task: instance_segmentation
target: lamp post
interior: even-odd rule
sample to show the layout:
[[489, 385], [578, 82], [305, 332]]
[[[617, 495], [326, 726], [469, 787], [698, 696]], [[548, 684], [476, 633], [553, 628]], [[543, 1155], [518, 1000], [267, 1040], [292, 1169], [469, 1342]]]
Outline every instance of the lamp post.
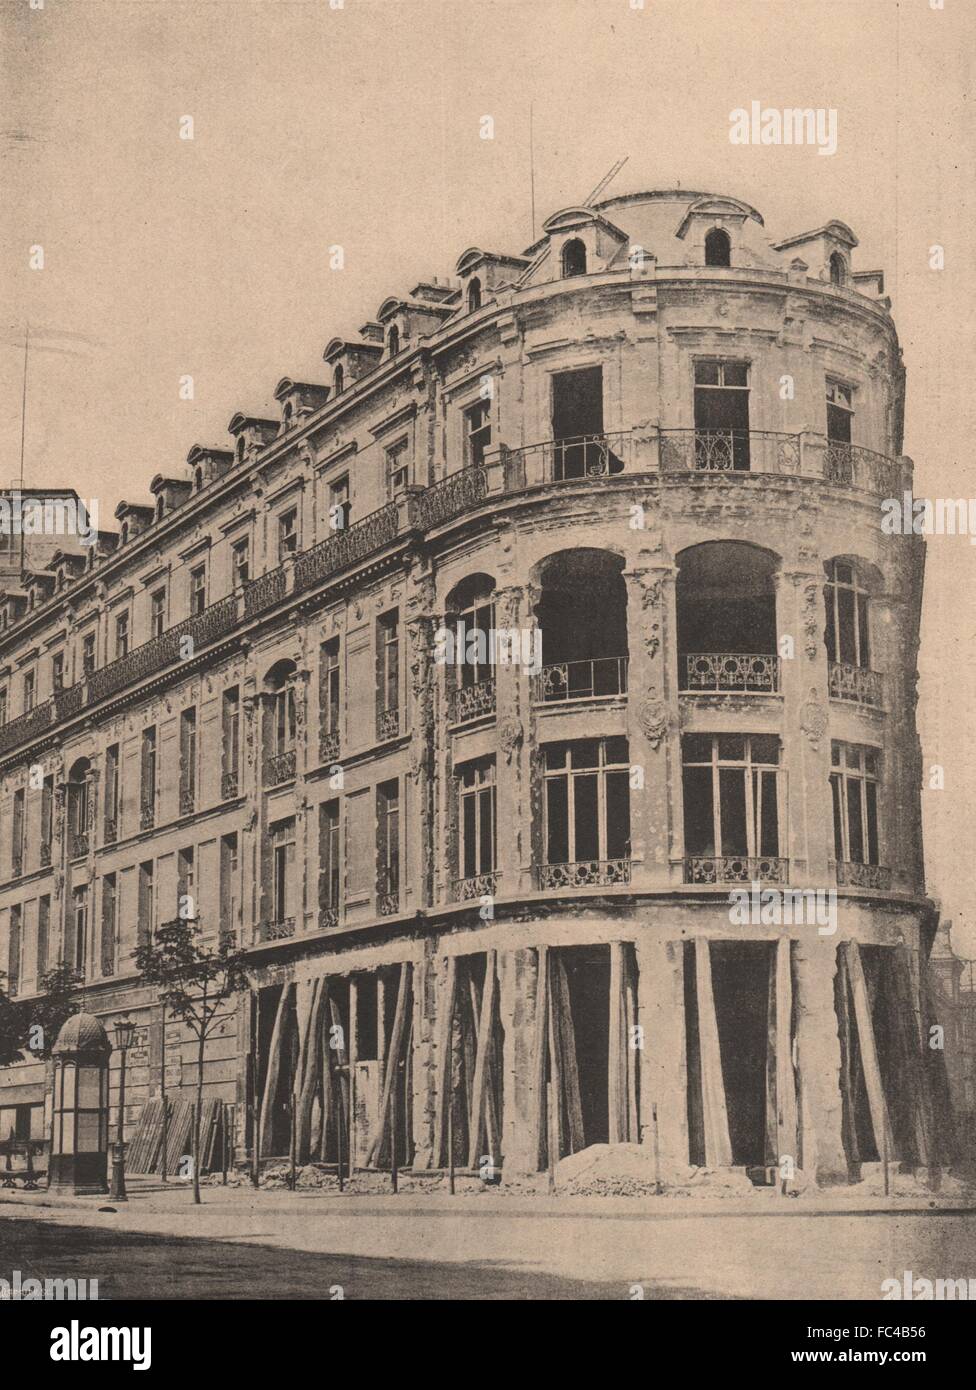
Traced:
[[136, 1025], [126, 1014], [115, 1022], [114, 1029], [115, 1046], [120, 1054], [120, 1070], [116, 1142], [113, 1147], [112, 1177], [110, 1194], [113, 1200], [121, 1202], [127, 1200], [124, 1165], [124, 1117], [126, 1061], [128, 1050], [132, 1043]]

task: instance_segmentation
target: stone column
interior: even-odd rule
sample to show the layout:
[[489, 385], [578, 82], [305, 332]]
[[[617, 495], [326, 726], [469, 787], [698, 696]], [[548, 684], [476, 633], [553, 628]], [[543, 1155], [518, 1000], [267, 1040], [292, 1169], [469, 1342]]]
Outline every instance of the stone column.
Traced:
[[500, 952], [498, 958], [499, 982], [499, 1011], [504, 1035], [502, 1142], [505, 1175], [536, 1173], [539, 1167], [534, 1120], [538, 1104], [535, 1073], [536, 1006], [539, 980], [538, 953], [535, 949], [526, 948]]
[[662, 1182], [679, 1182], [688, 1171], [687, 1068], [684, 995], [684, 943], [656, 937], [640, 937], [635, 946], [638, 971], [638, 1023], [643, 1030], [640, 1057], [640, 1142], [653, 1149], [656, 1144]]
[[837, 971], [837, 943], [835, 937], [822, 937], [807, 928], [794, 947], [795, 993], [797, 1015], [796, 1038], [801, 1144], [800, 1165], [803, 1171], [821, 1184], [848, 1182], [848, 1168], [842, 1140], [842, 1096], [840, 1082], [841, 1054], [833, 985]]
[[675, 570], [670, 564], [656, 563], [623, 571], [627, 590], [628, 670], [627, 725], [631, 768], [631, 839], [632, 881], [638, 886], [666, 886], [669, 881], [669, 815], [667, 733], [676, 724], [677, 686], [669, 654], [675, 646], [674, 605]]
[[780, 785], [784, 817], [788, 816], [789, 842], [783, 847], [790, 857], [791, 880], [795, 885], [828, 888], [834, 885], [829, 862], [833, 854], [829, 776], [830, 764], [829, 711], [826, 650], [823, 639], [824, 622], [822, 570], [813, 566], [781, 571], [775, 577], [778, 639], [792, 638], [793, 656], [780, 659], [780, 677], [783, 694], [782, 761], [786, 781]]
[[414, 1148], [414, 1169], [427, 1169], [432, 1166], [436, 1099], [436, 1039], [439, 1011], [443, 1001], [441, 993], [443, 978], [436, 952], [436, 942], [429, 937], [423, 944], [422, 953], [414, 958], [413, 967], [412, 1092], [412, 1133]]
[[[531, 788], [533, 741], [531, 737], [531, 685], [529, 673], [523, 665], [510, 661], [496, 665], [496, 796], [498, 812], [497, 837], [498, 868], [501, 874], [497, 891], [506, 897], [520, 895], [531, 890], [533, 810]], [[537, 628], [534, 606], [538, 598], [538, 589], [513, 585], [496, 590], [495, 599], [495, 625], [498, 630]]]
[[435, 835], [435, 686], [436, 669], [432, 659], [433, 634], [437, 626], [435, 606], [435, 583], [431, 573], [416, 567], [409, 573], [405, 623], [408, 642], [408, 657], [411, 700], [411, 738], [408, 757], [409, 774], [412, 784], [412, 823], [418, 828], [413, 841], [418, 847], [416, 860], [410, 866], [410, 882], [417, 885], [415, 907], [431, 905], [436, 901], [436, 882], [438, 870], [438, 844], [443, 848], [445, 838]]

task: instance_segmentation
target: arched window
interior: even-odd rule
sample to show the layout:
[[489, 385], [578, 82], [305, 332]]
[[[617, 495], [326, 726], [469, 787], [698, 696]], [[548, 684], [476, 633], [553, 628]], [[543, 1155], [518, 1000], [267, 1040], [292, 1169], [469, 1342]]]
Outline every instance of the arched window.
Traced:
[[844, 257], [838, 252], [833, 252], [830, 257], [829, 261], [830, 275], [830, 280], [833, 285], [844, 286], [847, 281], [847, 266]]
[[467, 294], [467, 302], [468, 312], [472, 313], [480, 309], [482, 302], [482, 289], [480, 279], [476, 277], [469, 282]]
[[344, 373], [342, 365], [338, 364], [334, 369], [333, 382], [333, 391], [335, 395], [340, 395], [344, 388]]
[[394, 324], [389, 328], [387, 341], [388, 347], [388, 354], [391, 358], [397, 355], [400, 349], [400, 337], [398, 327]]
[[586, 274], [587, 266], [586, 248], [582, 240], [578, 239], [569, 240], [564, 246], [562, 252], [562, 273], [564, 277], [568, 277]]
[[731, 242], [728, 233], [720, 228], [713, 228], [707, 234], [705, 240], [705, 266], [729, 267], [731, 263]]

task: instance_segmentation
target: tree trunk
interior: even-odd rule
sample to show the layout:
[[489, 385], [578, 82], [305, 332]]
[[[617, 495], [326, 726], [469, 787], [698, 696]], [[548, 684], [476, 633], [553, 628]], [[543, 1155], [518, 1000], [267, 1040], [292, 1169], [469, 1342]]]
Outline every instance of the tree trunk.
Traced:
[[197, 1095], [193, 1121], [193, 1198], [194, 1204], [200, 1204], [200, 1135], [203, 1092], [203, 1078], [204, 1058], [206, 1035], [205, 1031], [202, 1027], [199, 1035]]

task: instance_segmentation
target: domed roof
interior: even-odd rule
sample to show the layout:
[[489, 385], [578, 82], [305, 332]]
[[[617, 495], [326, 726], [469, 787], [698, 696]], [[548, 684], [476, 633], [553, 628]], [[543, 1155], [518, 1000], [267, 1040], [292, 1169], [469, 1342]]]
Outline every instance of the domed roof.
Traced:
[[111, 1052], [111, 1046], [104, 1027], [98, 1018], [90, 1014], [82, 1012], [70, 1016], [63, 1025], [53, 1049], [53, 1055], [78, 1052]]

